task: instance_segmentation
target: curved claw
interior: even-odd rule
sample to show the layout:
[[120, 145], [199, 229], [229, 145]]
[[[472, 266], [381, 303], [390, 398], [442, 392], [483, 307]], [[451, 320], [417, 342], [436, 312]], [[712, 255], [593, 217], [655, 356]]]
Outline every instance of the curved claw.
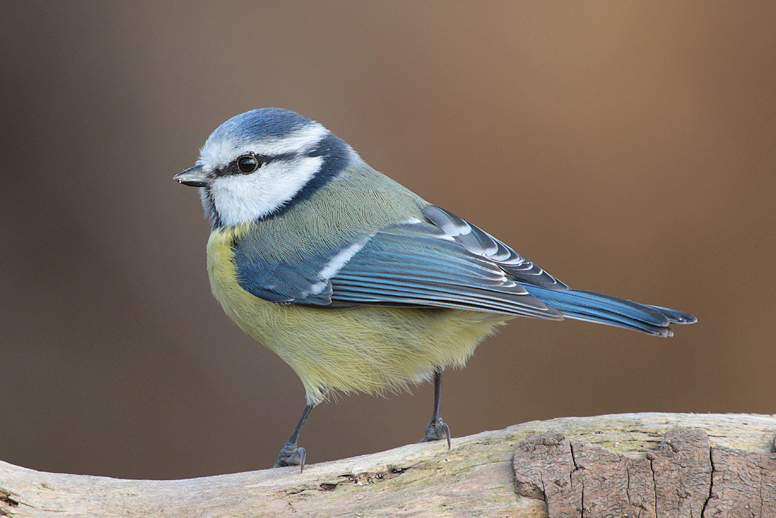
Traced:
[[438, 416], [429, 423], [426, 428], [424, 437], [418, 442], [428, 442], [446, 439], [448, 447], [448, 450], [451, 449], [451, 435], [449, 427], [446, 423], [443, 422], [441, 416]]
[[303, 472], [306, 456], [306, 451], [305, 449], [294, 444], [287, 444], [281, 451], [277, 460], [273, 467], [273, 468], [293, 466], [300, 466], [300, 473]]

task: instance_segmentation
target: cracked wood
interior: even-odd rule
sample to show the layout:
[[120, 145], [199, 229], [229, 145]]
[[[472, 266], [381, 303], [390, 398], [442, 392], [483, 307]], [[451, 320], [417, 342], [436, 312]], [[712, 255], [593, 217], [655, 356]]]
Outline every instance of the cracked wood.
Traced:
[[619, 516], [626, 517], [754, 517], [765, 518], [776, 517], [776, 454], [753, 452], [721, 446], [711, 446], [706, 432], [699, 428], [675, 428], [667, 431], [659, 449], [647, 451], [645, 458], [634, 458], [583, 442], [573, 442], [556, 432], [533, 435], [521, 442], [516, 451], [514, 461], [517, 491], [521, 496], [546, 501], [549, 517]]

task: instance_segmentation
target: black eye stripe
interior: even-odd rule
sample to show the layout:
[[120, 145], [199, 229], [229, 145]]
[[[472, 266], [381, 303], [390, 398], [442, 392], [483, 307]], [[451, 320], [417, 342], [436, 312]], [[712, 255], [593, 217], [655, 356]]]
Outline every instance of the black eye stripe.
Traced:
[[[320, 154], [308, 153], [301, 154], [294, 152], [283, 153], [270, 156], [257, 154], [252, 152], [241, 155], [225, 166], [214, 171], [215, 176], [220, 177], [234, 175], [242, 175], [249, 174], [268, 164], [273, 162], [292, 161], [300, 157], [311, 156], [320, 156]], [[258, 167], [251, 171], [243, 171], [240, 167], [240, 160], [253, 156], [259, 163]]]

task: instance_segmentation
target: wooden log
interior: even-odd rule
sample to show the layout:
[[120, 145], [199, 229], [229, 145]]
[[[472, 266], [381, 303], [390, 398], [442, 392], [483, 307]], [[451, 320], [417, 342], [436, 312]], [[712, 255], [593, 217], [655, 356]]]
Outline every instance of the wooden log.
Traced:
[[40, 472], [0, 462], [0, 516], [25, 517], [239, 517], [305, 516], [310, 517], [518, 517], [522, 518], [619, 516], [626, 517], [776, 517], [776, 416], [733, 414], [682, 414], [644, 413], [536, 421], [453, 440], [451, 451], [442, 442], [410, 445], [380, 453], [306, 466], [303, 474], [295, 467], [182, 480], [150, 481]]

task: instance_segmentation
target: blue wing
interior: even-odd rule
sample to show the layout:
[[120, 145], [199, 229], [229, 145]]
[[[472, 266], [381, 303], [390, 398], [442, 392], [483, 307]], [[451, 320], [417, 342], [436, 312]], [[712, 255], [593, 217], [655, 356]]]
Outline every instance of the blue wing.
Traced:
[[365, 304], [389, 306], [454, 308], [559, 320], [565, 315], [575, 319], [592, 321], [663, 336], [670, 336], [669, 323], [692, 323], [696, 319], [688, 314], [665, 308], [645, 305], [611, 296], [571, 289], [500, 241], [468, 222], [438, 207], [430, 206], [422, 211], [426, 219], [397, 225], [357, 237], [341, 247], [323, 251], [295, 262], [269, 262], [237, 245], [234, 251], [240, 285], [250, 293], [268, 301], [328, 308], [339, 308]]
[[235, 261], [240, 285], [250, 293], [268, 301], [334, 308], [366, 304], [392, 306], [457, 308], [561, 320], [561, 315], [532, 296], [517, 282], [518, 276], [534, 279], [541, 285], [565, 286], [497, 240], [475, 227], [437, 207], [429, 206], [424, 212], [426, 220], [397, 225], [357, 237], [347, 244], [335, 249], [326, 250], [294, 262], [271, 262], [237, 244], [235, 248]]
[[484, 256], [473, 253], [456, 239], [430, 223], [420, 222], [392, 227], [376, 234], [331, 278], [332, 300], [360, 304], [447, 307], [546, 318], [559, 319], [560, 315], [533, 297], [496, 263]]
[[661, 336], [672, 336], [669, 324], [688, 324], [698, 321], [695, 317], [687, 313], [663, 307], [643, 304], [612, 296], [583, 290], [573, 290], [477, 227], [454, 215], [437, 207], [428, 207], [425, 212], [427, 218], [449, 234], [462, 234], [459, 239], [468, 250], [491, 259], [512, 278], [521, 284], [530, 295], [554, 309], [558, 310], [567, 318], [596, 322]]

